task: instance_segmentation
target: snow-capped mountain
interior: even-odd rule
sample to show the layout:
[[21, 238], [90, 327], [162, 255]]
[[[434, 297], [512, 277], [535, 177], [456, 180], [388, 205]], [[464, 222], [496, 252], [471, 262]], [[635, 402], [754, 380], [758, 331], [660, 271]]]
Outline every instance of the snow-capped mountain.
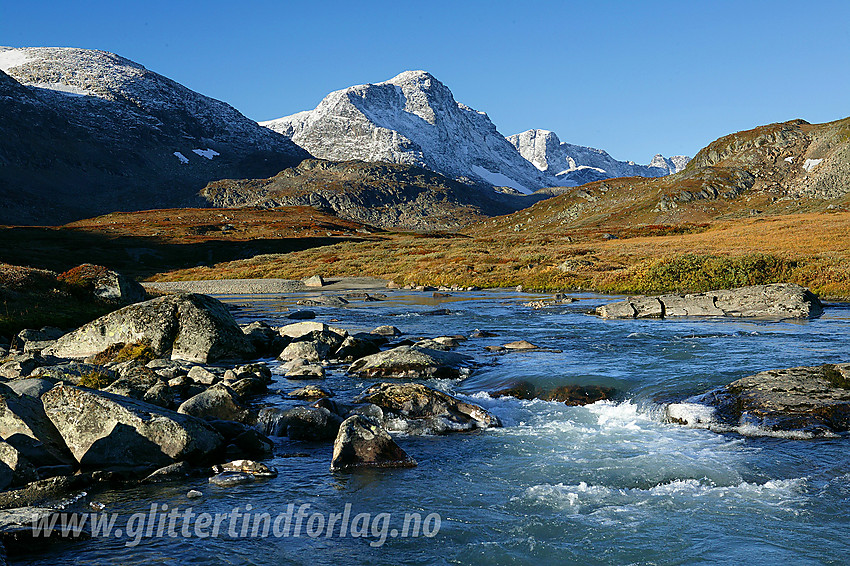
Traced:
[[632, 161], [618, 161], [603, 150], [561, 142], [555, 133], [547, 130], [533, 129], [521, 133], [509, 136], [508, 141], [518, 150], [520, 154], [542, 172], [552, 175], [559, 179], [559, 185], [579, 184], [607, 178], [636, 176], [651, 177], [660, 177], [675, 173], [685, 168], [690, 158], [683, 156], [666, 158], [658, 153], [648, 165], [639, 165]]
[[0, 58], [0, 221], [18, 224], [32, 221], [58, 223], [106, 212], [194, 204], [197, 192], [209, 181], [224, 178], [267, 177], [297, 163], [310, 155], [285, 137], [261, 127], [225, 103], [200, 94], [123, 57], [108, 52], [69, 48], [1, 48]]
[[423, 166], [453, 178], [468, 179], [498, 186], [508, 186], [526, 193], [558, 182], [554, 177], [540, 171], [523, 158], [497, 130], [486, 114], [457, 102], [449, 88], [425, 71], [407, 71], [385, 82], [354, 86], [328, 94], [314, 110], [302, 112], [260, 124], [288, 137], [318, 158], [336, 160], [382, 161]]

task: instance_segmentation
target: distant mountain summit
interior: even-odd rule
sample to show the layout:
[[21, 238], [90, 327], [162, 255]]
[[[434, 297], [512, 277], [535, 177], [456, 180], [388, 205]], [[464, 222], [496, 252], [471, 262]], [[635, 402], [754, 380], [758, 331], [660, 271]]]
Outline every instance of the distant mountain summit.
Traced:
[[609, 178], [638, 176], [647, 177], [660, 177], [679, 172], [686, 166], [690, 158], [681, 155], [667, 158], [658, 153], [648, 165], [639, 165], [632, 161], [618, 161], [603, 150], [561, 142], [555, 132], [539, 129], [532, 129], [506, 138], [523, 157], [532, 163], [537, 169], [558, 179], [558, 185], [576, 185]]
[[225, 103], [200, 94], [123, 57], [108, 52], [69, 48], [0, 48], [0, 223], [59, 223], [117, 210], [135, 210], [196, 204], [198, 191], [210, 181], [223, 178], [265, 177], [274, 174], [311, 156], [285, 137], [261, 127]]
[[526, 193], [558, 182], [555, 178], [540, 171], [523, 158], [497, 130], [486, 114], [457, 102], [450, 89], [426, 71], [406, 71], [385, 82], [354, 86], [328, 94], [314, 110], [303, 112], [260, 124], [288, 137], [317, 157], [332, 160], [380, 161], [422, 166], [456, 179], [467, 179], [497, 186], [507, 186]]

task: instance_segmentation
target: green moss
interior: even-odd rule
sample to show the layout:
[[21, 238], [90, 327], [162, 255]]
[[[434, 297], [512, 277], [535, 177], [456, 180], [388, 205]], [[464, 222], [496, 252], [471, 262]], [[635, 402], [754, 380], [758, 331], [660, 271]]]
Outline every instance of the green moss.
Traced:
[[95, 389], [101, 389], [111, 384], [115, 380], [107, 373], [100, 370], [93, 370], [93, 371], [83, 374], [79, 381], [79, 386]]
[[137, 361], [140, 363], [145, 364], [159, 357], [152, 349], [149, 344], [143, 343], [132, 343], [124, 346], [117, 352], [113, 360], [118, 363], [133, 360]]
[[850, 389], [850, 379], [848, 379], [837, 369], [835, 365], [829, 364], [822, 365], [823, 377], [834, 387], [845, 389]]

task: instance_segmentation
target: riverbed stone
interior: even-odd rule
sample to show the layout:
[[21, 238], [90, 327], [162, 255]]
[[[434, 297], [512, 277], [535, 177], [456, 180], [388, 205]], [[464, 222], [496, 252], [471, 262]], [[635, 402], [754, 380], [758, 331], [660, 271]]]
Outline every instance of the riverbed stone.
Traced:
[[404, 345], [356, 360], [348, 369], [348, 373], [370, 378], [446, 378], [455, 379], [460, 377], [463, 370], [471, 365], [471, 359], [467, 356], [451, 352], [446, 352], [430, 349]]
[[253, 348], [225, 305], [212, 297], [190, 293], [162, 297], [128, 306], [101, 317], [62, 337], [51, 347], [45, 350], [42, 354], [65, 358], [81, 359], [97, 354], [118, 343], [144, 343], [149, 345], [156, 355], [168, 354], [171, 359], [202, 363], [221, 359], [242, 358], [253, 354]]
[[218, 419], [244, 422], [249, 416], [248, 411], [242, 407], [235, 393], [225, 385], [221, 384], [216, 384], [186, 400], [179, 407], [176, 412], [204, 419]]
[[42, 396], [45, 413], [54, 425], [77, 462], [85, 467], [96, 468], [133, 464], [162, 466], [178, 461], [204, 460], [221, 447], [223, 439], [212, 427], [200, 419], [136, 400], [101, 391], [95, 391], [59, 384]]
[[266, 408], [260, 410], [258, 418], [258, 426], [263, 433], [270, 436], [287, 436], [293, 440], [311, 440], [318, 441], [335, 439], [341, 420], [339, 416], [324, 408], [306, 407], [295, 407], [290, 409]]
[[379, 383], [370, 387], [354, 400], [358, 403], [368, 403], [381, 407], [384, 417], [384, 425], [391, 431], [405, 432], [411, 434], [440, 434], [501, 426], [499, 419], [479, 405], [465, 402], [449, 394], [419, 383]]
[[685, 403], [706, 406], [714, 409], [710, 416], [701, 413], [680, 411], [682, 405], [674, 404], [667, 408], [668, 419], [677, 423], [723, 430], [730, 428], [750, 427], [770, 431], [793, 431], [818, 436], [850, 431], [850, 363], [769, 370], [742, 378], [724, 387], [687, 399]]
[[704, 293], [679, 295], [673, 294], [649, 297], [645, 296], [637, 296], [601, 306], [596, 309], [596, 314], [604, 318], [660, 318], [694, 316], [721, 316], [778, 319], [805, 319], [820, 316], [824, 310], [819, 298], [806, 288], [793, 284], [781, 284], [758, 285], [727, 290], [711, 291]]
[[339, 428], [339, 432], [335, 440], [330, 470], [335, 471], [353, 470], [359, 468], [400, 468], [413, 467], [417, 465], [416, 461], [407, 454], [393, 439], [377, 420], [363, 415], [353, 415], [345, 420]]
[[46, 413], [41, 398], [27, 395], [20, 395], [5, 385], [0, 385], [0, 438], [21, 452], [37, 467], [45, 466], [64, 465], [73, 462], [73, 458], [62, 436]]

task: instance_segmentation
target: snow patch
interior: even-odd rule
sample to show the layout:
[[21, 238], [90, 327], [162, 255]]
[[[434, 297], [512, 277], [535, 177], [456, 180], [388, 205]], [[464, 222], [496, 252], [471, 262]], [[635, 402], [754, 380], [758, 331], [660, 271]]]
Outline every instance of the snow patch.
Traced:
[[491, 184], [498, 187], [505, 186], [515, 189], [525, 194], [530, 194], [532, 191], [515, 180], [500, 173], [494, 173], [483, 167], [477, 165], [473, 165], [472, 170], [474, 174]]
[[9, 69], [20, 66], [31, 60], [24, 51], [15, 49], [6, 50], [0, 51], [0, 70], [7, 72]]
[[794, 157], [786, 157], [784, 160], [784, 161], [789, 163], [793, 163], [794, 159]]
[[31, 87], [49, 90], [70, 96], [76, 97], [87, 96], [91, 96], [92, 92], [79, 87], [62, 83], [57, 83], [34, 83], [27, 85]]
[[184, 156], [181, 152], [177, 151], [173, 152], [174, 156], [175, 155], [182, 164], [188, 164], [189, 162], [188, 158]]
[[204, 157], [209, 160], [212, 160], [215, 156], [219, 156], [221, 154], [213, 150], [208, 148], [206, 149], [193, 149], [192, 151], [196, 154], [200, 156]]
[[803, 168], [808, 172], [818, 165], [824, 160], [822, 159], [806, 159], [806, 160], [803, 165]]

